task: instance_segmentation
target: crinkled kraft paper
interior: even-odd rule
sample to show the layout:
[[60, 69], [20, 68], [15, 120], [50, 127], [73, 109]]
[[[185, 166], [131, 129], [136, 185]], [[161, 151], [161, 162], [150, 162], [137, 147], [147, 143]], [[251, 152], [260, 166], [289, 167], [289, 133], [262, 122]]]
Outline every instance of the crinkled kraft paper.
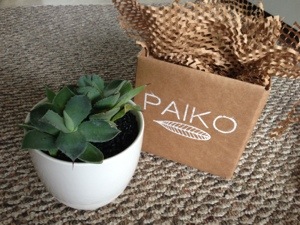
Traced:
[[275, 76], [287, 77], [295, 79], [300, 78], [300, 45], [299, 41], [300, 37], [299, 27], [297, 23], [291, 28], [283, 24], [279, 16], [270, 16], [266, 17], [261, 3], [256, 6], [246, 1], [228, 0], [200, 0], [183, 4], [176, 1], [169, 5], [158, 7], [139, 4], [136, 0], [113, 0], [114, 4], [120, 13], [120, 23], [127, 33], [145, 47], [149, 53], [155, 58], [207, 72], [221, 75], [264, 86], [268, 89], [270, 84], [270, 77]]

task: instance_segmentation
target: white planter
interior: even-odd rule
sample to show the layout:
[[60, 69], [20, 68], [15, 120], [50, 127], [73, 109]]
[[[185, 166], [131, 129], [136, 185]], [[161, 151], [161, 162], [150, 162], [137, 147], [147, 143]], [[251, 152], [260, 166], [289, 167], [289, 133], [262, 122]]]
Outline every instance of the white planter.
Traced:
[[119, 196], [125, 189], [132, 177], [137, 166], [141, 150], [144, 130], [144, 120], [141, 112], [137, 112], [136, 114], [139, 126], [139, 132], [136, 140], [124, 151], [110, 158], [104, 160], [102, 164], [76, 163], [68, 162], [56, 159], [38, 150], [30, 150], [32, 161], [40, 179], [50, 193], [60, 202], [75, 209], [88, 210], [94, 210], [111, 202]]

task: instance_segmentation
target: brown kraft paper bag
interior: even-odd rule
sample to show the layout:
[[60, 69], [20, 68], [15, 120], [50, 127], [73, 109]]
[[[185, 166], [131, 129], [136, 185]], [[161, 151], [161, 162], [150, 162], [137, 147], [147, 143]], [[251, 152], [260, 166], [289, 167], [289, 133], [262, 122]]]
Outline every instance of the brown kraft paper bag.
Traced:
[[135, 98], [135, 102], [142, 106], [145, 119], [145, 130], [143, 150], [154, 154], [228, 179], [232, 177], [239, 160], [252, 133], [253, 129], [268, 98], [269, 92], [262, 86], [249, 83], [214, 74], [207, 73], [194, 69], [159, 60], [147, 55], [142, 51], [138, 57], [136, 80], [136, 85], [149, 84], [144, 92]]

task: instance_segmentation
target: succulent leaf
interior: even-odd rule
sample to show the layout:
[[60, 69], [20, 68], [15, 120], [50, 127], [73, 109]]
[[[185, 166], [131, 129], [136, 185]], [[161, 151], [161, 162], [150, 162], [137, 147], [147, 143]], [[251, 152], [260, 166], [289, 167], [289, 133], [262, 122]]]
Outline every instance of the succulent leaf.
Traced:
[[126, 80], [114, 80], [112, 81], [107, 84], [106, 85], [104, 89], [104, 95], [105, 97], [116, 94], [117, 93], [118, 93], [126, 82]]
[[46, 95], [49, 102], [53, 102], [54, 99], [56, 95], [56, 93], [54, 92], [46, 86]]
[[67, 112], [64, 110], [63, 113], [63, 117], [64, 123], [67, 129], [71, 132], [75, 131], [76, 130], [76, 126], [75, 126], [74, 122]]
[[56, 157], [59, 150], [56, 148], [48, 151], [50, 155], [55, 157], [55, 155]]
[[90, 101], [88, 97], [84, 95], [77, 95], [73, 97], [72, 97], [67, 103], [63, 112], [65, 125], [70, 131], [74, 131], [78, 126], [89, 114], [92, 108], [91, 102]]
[[26, 123], [18, 125], [26, 131], [33, 130], [40, 130], [36, 127], [35, 127], [32, 125], [28, 123]]
[[120, 96], [120, 93], [116, 93], [116, 94], [111, 95], [107, 97], [103, 98], [95, 103], [94, 106], [95, 108], [96, 106], [96, 108], [101, 110], [102, 109], [112, 108], [117, 102]]
[[90, 86], [95, 88], [101, 93], [103, 91], [104, 87], [104, 80], [99, 76], [95, 74], [91, 74], [93, 75], [85, 75], [80, 77], [77, 84], [78, 84], [79, 88], [80, 87]]
[[120, 97], [117, 104], [113, 107], [120, 107], [125, 104], [135, 96], [141, 92], [145, 87], [146, 86], [142, 86], [135, 88], [127, 92]]
[[92, 101], [93, 101], [98, 98], [99, 98], [99, 94], [100, 95], [98, 91], [98, 90], [93, 87], [89, 86], [85, 86], [83, 87], [79, 87], [77, 90], [78, 93], [84, 95], [85, 95]]
[[122, 95], [126, 93], [127, 92], [128, 92], [133, 89], [133, 87], [130, 81], [126, 81], [123, 85], [121, 89], [120, 90], [120, 95]]
[[120, 133], [120, 130], [117, 129], [117, 127], [113, 126], [108, 122], [103, 120], [95, 120], [91, 121], [88, 121], [84, 122], [79, 126], [78, 131], [82, 133], [88, 142], [96, 142], [94, 143], [100, 142], [104, 142], [108, 141], [112, 139]]
[[87, 145], [87, 142], [85, 138], [80, 132], [76, 131], [74, 132], [68, 133], [60, 132], [58, 137], [57, 138], [55, 143], [57, 148], [61, 151], [73, 161], [75, 161], [84, 151]]
[[33, 130], [26, 132], [22, 142], [22, 149], [37, 149], [45, 151], [52, 151], [56, 149], [55, 142], [55, 137], [49, 134], [36, 130]]
[[102, 93], [104, 88], [104, 80], [99, 76], [95, 74], [93, 74], [92, 77], [92, 86], [98, 89], [99, 93], [103, 94]]
[[114, 115], [120, 111], [120, 110], [119, 106], [118, 108], [113, 108], [107, 111], [91, 115], [90, 118], [90, 120], [103, 120], [110, 121]]
[[53, 100], [53, 105], [59, 109], [61, 111], [63, 110], [66, 104], [69, 100], [69, 99], [75, 95], [68, 87], [63, 87], [56, 95]]
[[87, 143], [86, 149], [84, 151], [79, 157], [80, 160], [85, 162], [94, 163], [102, 163], [104, 156], [102, 152], [96, 147], [90, 143]]
[[115, 121], [121, 118], [128, 112], [132, 110], [136, 111], [140, 111], [141, 110], [140, 106], [135, 105], [128, 103], [126, 104], [125, 104], [123, 108], [116, 114], [115, 114], [111, 120], [111, 121]]
[[41, 118], [45, 115], [48, 110], [55, 110], [55, 108], [52, 104], [48, 103], [43, 103], [38, 105], [32, 110], [31, 111], [29, 115], [29, 120], [28, 125], [33, 127], [38, 130], [44, 132], [51, 134], [55, 134], [59, 131], [52, 125], [41, 121]]
[[64, 118], [62, 117], [57, 113], [51, 110], [48, 110], [46, 114], [40, 119], [40, 121], [48, 124], [53, 126], [57, 129], [65, 133], [69, 133], [71, 131], [65, 126], [64, 122]]
[[80, 78], [78, 82], [78, 89], [77, 91], [81, 94], [83, 94], [93, 101], [103, 95], [104, 83], [103, 79], [100, 76], [96, 75], [87, 75], [80, 77]]

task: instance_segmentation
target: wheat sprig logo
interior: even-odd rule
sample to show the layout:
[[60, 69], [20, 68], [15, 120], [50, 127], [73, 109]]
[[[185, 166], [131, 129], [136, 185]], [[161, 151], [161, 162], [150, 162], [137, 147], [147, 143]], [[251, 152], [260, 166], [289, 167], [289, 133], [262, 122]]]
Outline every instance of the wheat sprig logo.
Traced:
[[205, 141], [206, 141], [210, 140], [211, 136], [206, 132], [196, 127], [182, 123], [173, 121], [161, 120], [154, 120], [154, 121], [162, 126], [166, 129], [174, 133], [184, 137], [196, 140]]

